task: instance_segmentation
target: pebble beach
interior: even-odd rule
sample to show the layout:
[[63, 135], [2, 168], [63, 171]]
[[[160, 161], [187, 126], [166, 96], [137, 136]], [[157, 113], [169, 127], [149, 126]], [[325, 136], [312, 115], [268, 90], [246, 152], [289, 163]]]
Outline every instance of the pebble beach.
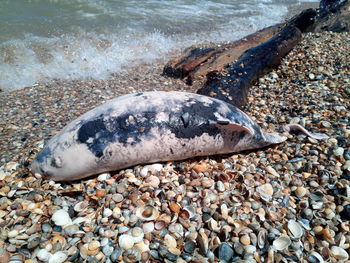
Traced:
[[304, 40], [291, 51], [278, 68], [261, 78], [251, 90], [245, 112], [267, 132], [283, 132], [283, 125], [297, 122], [313, 132], [328, 134], [329, 140], [318, 141], [300, 134], [286, 134], [288, 140], [281, 144], [258, 150], [219, 156], [199, 157], [182, 161], [141, 165], [70, 183], [46, 181], [31, 174], [28, 168], [31, 161], [43, 147], [46, 141], [72, 120], [91, 109], [117, 96], [135, 92], [159, 90], [177, 90], [195, 92], [194, 88], [178, 80], [160, 76], [166, 61], [125, 70], [106, 81], [63, 82], [56, 80], [15, 91], [0, 94], [0, 262], [47, 262], [51, 263], [72, 262], [308, 262], [349, 262], [350, 242], [350, 33], [330, 33], [304, 34]]

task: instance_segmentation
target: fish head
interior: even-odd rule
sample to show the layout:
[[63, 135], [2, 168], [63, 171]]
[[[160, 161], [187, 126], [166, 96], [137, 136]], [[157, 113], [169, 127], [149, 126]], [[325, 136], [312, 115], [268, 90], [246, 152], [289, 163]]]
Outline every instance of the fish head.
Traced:
[[80, 179], [99, 172], [96, 168], [96, 157], [87, 149], [86, 145], [82, 144], [75, 144], [65, 148], [53, 147], [49, 145], [44, 148], [32, 162], [30, 168], [33, 173], [38, 173], [44, 178], [49, 180], [60, 181], [71, 181]]

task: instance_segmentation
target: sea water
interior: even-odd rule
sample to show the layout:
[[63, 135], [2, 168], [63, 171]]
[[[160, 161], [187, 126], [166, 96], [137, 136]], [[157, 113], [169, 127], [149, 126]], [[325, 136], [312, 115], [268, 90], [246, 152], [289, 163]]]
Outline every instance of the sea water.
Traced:
[[122, 0], [0, 0], [0, 88], [4, 91], [19, 89], [52, 79], [67, 80], [108, 79], [112, 74], [143, 63], [151, 63], [158, 59], [166, 59], [170, 53], [188, 46], [209, 41], [221, 42], [235, 40], [264, 27], [281, 22], [288, 14], [290, 7], [302, 9], [305, 2], [294, 0], [247, 0], [243, 1], [233, 0]]

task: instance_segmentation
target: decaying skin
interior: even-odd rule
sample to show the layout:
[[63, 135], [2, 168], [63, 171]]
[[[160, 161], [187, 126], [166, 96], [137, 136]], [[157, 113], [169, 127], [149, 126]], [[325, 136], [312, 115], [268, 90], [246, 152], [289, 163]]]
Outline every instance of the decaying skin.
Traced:
[[66, 126], [63, 130], [52, 138], [33, 162], [31, 168], [33, 172], [41, 174], [53, 180], [68, 181], [79, 179], [99, 173], [121, 169], [143, 163], [148, 163], [171, 160], [179, 160], [197, 156], [202, 156], [235, 152], [263, 147], [272, 144], [283, 142], [286, 138], [275, 133], [264, 134], [258, 125], [254, 122], [244, 113], [232, 105], [216, 99], [196, 94], [181, 92], [166, 92], [158, 91], [132, 94], [116, 98], [86, 113]]

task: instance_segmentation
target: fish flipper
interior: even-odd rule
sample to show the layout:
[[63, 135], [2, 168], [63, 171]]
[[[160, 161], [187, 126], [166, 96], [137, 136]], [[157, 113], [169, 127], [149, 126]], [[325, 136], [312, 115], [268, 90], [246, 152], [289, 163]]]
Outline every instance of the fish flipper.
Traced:
[[253, 136], [254, 132], [251, 128], [237, 123], [233, 123], [228, 121], [210, 121], [210, 125], [212, 125], [224, 130], [235, 132], [236, 131], [243, 131], [250, 135], [251, 136]]
[[289, 132], [290, 133], [292, 131], [297, 131], [301, 132], [307, 136], [317, 140], [324, 140], [329, 138], [330, 137], [324, 134], [318, 133], [312, 133], [310, 132], [302, 126], [298, 124], [288, 124], [283, 127], [285, 131]]

